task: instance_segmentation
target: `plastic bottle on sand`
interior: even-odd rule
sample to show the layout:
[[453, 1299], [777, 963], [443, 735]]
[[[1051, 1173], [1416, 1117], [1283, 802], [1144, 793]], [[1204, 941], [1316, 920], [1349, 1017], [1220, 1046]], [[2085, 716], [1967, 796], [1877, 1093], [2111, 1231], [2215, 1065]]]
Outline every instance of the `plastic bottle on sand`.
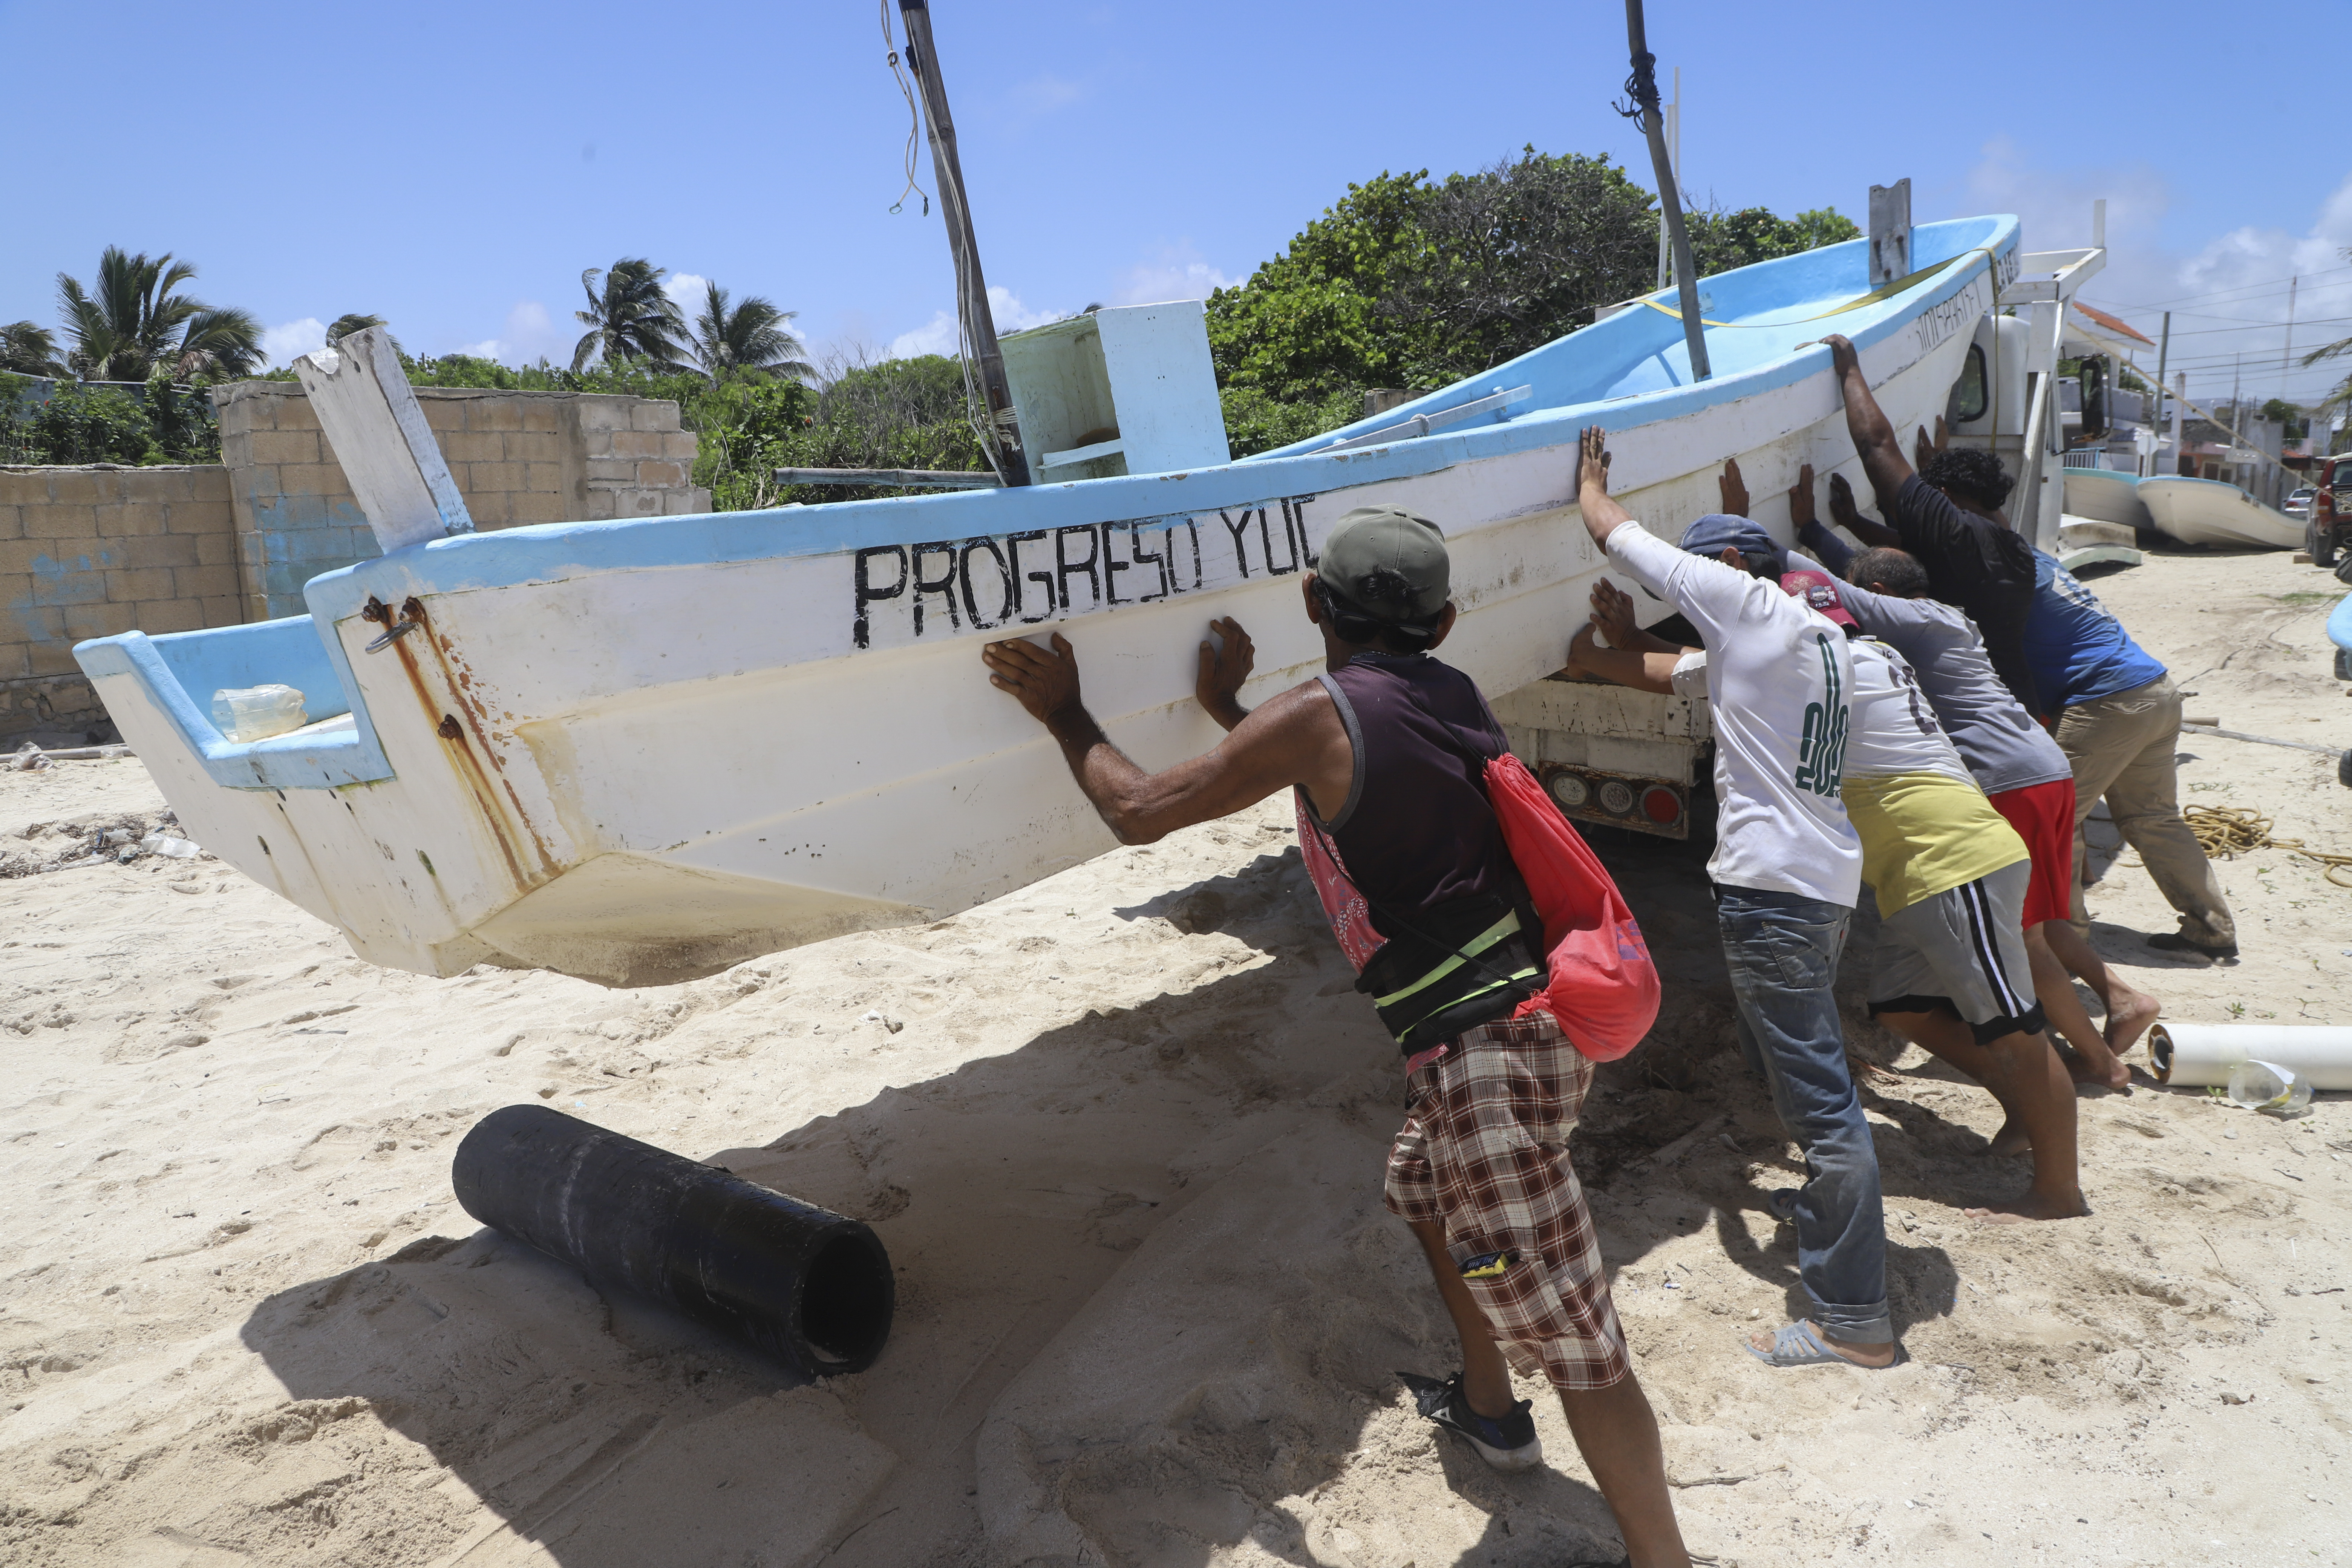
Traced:
[[2308, 1079], [2288, 1068], [2252, 1059], [2232, 1068], [2227, 1088], [2228, 1098], [2242, 1108], [2285, 1112], [2298, 1111], [2309, 1104], [2314, 1090]]

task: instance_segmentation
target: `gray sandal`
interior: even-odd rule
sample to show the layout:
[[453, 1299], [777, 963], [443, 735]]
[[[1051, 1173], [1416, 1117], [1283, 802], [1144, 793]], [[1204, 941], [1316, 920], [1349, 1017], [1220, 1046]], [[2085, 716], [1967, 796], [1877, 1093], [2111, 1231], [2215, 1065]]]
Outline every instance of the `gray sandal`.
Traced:
[[[1743, 1337], [1742, 1345], [1750, 1354], [1774, 1367], [1791, 1367], [1820, 1364], [1862, 1365], [1837, 1353], [1815, 1331], [1810, 1322], [1801, 1321], [1782, 1327], [1776, 1332], [1774, 1345], [1770, 1352], [1759, 1351]], [[1903, 1364], [1908, 1357], [1898, 1342], [1889, 1367]], [[1862, 1367], [1862, 1370], [1886, 1370], [1880, 1367]]]

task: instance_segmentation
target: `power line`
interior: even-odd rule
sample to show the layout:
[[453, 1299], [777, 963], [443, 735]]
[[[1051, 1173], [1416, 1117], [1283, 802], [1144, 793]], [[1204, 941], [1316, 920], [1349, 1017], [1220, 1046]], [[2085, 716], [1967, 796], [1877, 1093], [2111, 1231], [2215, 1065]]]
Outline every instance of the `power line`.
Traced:
[[2290, 277], [2239, 285], [2206, 293], [2115, 307], [2119, 310], [2146, 310], [2173, 305], [2188, 301], [2220, 299], [2223, 296], [2255, 289], [2273, 287], [2292, 283], [2297, 277], [2305, 279], [2332, 276], [2337, 273], [2352, 272], [2352, 266], [2294, 274]]

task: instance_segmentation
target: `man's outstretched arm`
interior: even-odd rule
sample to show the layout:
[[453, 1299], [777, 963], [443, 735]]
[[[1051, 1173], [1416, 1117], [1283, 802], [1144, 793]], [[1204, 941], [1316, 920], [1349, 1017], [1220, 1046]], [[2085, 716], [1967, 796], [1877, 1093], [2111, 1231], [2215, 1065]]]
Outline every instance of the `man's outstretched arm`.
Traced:
[[1891, 515], [1892, 502], [1906, 479], [1913, 477], [1914, 469], [1903, 452], [1896, 433], [1875, 401], [1859, 364], [1857, 353], [1848, 338], [1830, 333], [1821, 340], [1832, 351], [1833, 372], [1843, 404], [1850, 434], [1864, 470], [1876, 493], [1879, 510]]
[[1593, 426], [1583, 430], [1580, 440], [1577, 481], [1577, 495], [1581, 518], [1594, 543], [1605, 551], [1611, 534], [1622, 523], [1633, 521], [1631, 514], [1608, 493], [1608, 473], [1611, 457], [1606, 447], [1606, 433]]
[[1227, 738], [1213, 750], [1158, 773], [1146, 773], [1111, 744], [1082, 703], [1074, 648], [1056, 632], [1049, 650], [1021, 640], [988, 644], [982, 651], [992, 685], [1013, 695], [1053, 735], [1079, 786], [1122, 844], [1151, 843], [1182, 827], [1226, 816], [1294, 784], [1306, 784], [1319, 808], [1337, 809], [1352, 772], [1353, 749], [1337, 710], [1319, 684], [1311, 682], [1280, 694], [1234, 720]]

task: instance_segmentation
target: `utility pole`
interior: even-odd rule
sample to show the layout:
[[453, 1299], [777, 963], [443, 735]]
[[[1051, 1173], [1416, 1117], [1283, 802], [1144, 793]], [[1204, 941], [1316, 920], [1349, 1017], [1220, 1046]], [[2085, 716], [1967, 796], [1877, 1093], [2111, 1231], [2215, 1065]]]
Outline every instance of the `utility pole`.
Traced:
[[[1679, 127], [1680, 92], [1679, 66], [1674, 71], [1675, 99], [1664, 107], [1667, 148], [1672, 174], [1678, 186], [1680, 160]], [[1663, 289], [1674, 279], [1671, 243], [1662, 204], [1658, 231], [1656, 289]]]
[[2285, 401], [2292, 360], [2292, 338], [2294, 325], [2297, 290], [2299, 287], [2299, 276], [2291, 279], [2288, 308], [2282, 363], [2282, 380], [2278, 395], [2282, 401]]
[[[2166, 311], [2163, 315], [2160, 335], [2158, 363], [2152, 395], [2154, 401], [2149, 418], [2150, 432], [2160, 431], [2166, 386], [2165, 379], [2168, 353], [2170, 311]], [[2152, 452], [2146, 471], [2151, 474], [2156, 473], [2155, 457]], [[2176, 459], [2179, 454], [2176, 448]]]
[[1650, 149], [1678, 285], [1680, 310], [1693, 379], [1699, 382], [1712, 377], [1704, 340], [1696, 279], [1680, 202], [1675, 172], [1665, 142], [1664, 121], [1654, 74], [1655, 58], [1647, 49], [1642, 0], [1625, 0], [1632, 69], [1626, 87], [1634, 107], [1619, 111], [1641, 122]]
[[932, 37], [927, 0], [898, 0], [908, 40], [908, 64], [919, 87], [935, 177], [956, 271], [959, 316], [968, 374], [976, 380], [985, 412], [982, 443], [1005, 486], [1024, 486], [1033, 482], [1021, 440], [989, 300], [958, 155], [955, 133]]
[[2186, 372], [2176, 374], [2173, 412], [2172, 435], [2176, 456], [2176, 473], [2185, 477], [2196, 477], [2196, 468], [2186, 449], [2184, 433], [2184, 411], [2186, 405]]

